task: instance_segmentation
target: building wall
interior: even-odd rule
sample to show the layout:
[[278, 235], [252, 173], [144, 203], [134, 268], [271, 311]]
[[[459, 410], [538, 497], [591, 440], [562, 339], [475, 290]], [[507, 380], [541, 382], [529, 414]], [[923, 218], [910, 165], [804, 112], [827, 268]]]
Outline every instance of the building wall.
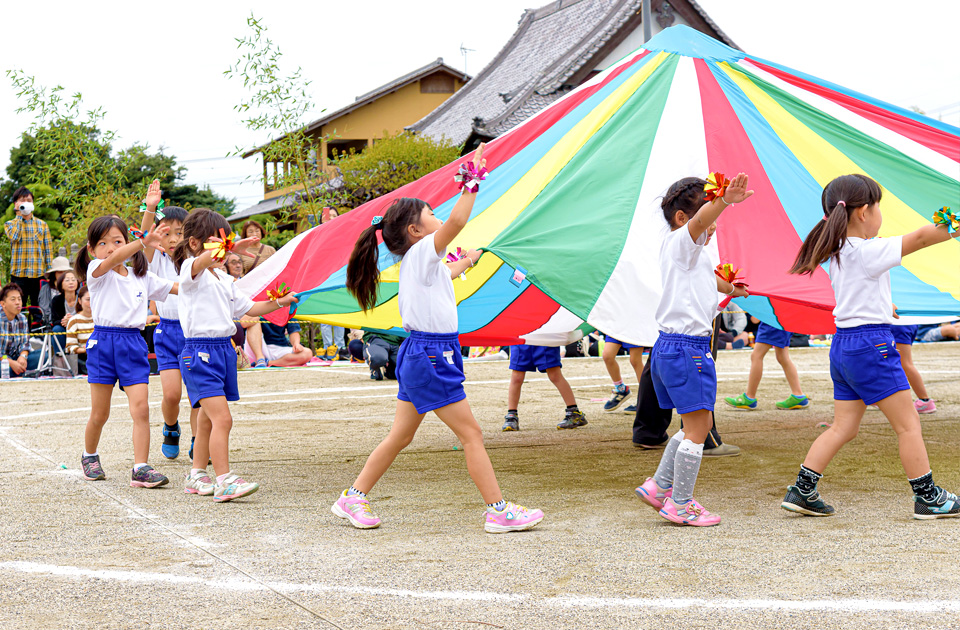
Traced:
[[[643, 29], [641, 25], [633, 31], [608, 55], [595, 66], [595, 70], [601, 71], [605, 70], [636, 50], [642, 47], [644, 42], [643, 35]], [[657, 21], [657, 14], [654, 10], [653, 15], [651, 36], [654, 36], [663, 30]], [[681, 24], [690, 26], [686, 20], [678, 13], [674, 12], [674, 20], [672, 25], [677, 25]]]

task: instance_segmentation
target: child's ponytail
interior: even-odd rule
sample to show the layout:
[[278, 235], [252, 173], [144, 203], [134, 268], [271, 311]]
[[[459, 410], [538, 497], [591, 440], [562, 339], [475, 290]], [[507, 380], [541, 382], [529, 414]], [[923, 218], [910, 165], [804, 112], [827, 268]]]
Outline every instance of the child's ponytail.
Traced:
[[823, 191], [821, 200], [824, 216], [807, 236], [803, 243], [789, 272], [793, 274], [812, 274], [823, 263], [838, 255], [847, 237], [847, 229], [851, 213], [856, 209], [866, 205], [871, 205], [880, 201], [883, 192], [875, 180], [860, 174], [840, 176], [831, 181]]
[[[125, 243], [129, 243], [128, 230], [126, 223], [116, 215], [100, 216], [93, 220], [87, 230], [87, 242], [78, 254], [74, 264], [74, 268], [80, 278], [86, 283], [87, 270], [91, 259], [88, 248], [97, 243], [112, 229], [117, 229], [123, 236]], [[131, 257], [133, 265], [133, 273], [138, 277], [142, 277], [148, 272], [148, 263], [142, 249]]]
[[90, 257], [88, 253], [88, 247], [89, 243], [85, 243], [78, 253], [74, 263], [74, 268], [81, 282], [86, 283], [87, 281], [86, 275], [90, 260]]

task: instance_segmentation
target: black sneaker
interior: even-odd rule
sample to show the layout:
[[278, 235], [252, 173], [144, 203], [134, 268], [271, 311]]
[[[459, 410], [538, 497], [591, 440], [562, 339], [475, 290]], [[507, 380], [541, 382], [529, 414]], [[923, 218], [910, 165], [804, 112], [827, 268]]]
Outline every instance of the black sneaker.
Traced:
[[188, 450], [188, 455], [192, 463], [193, 459], [193, 456], [195, 437], [191, 437], [191, 443], [189, 451]]
[[514, 413], [508, 412], [505, 417], [505, 421], [501, 429], [503, 432], [510, 431], [519, 431], [519, 421], [518, 414]]
[[955, 494], [948, 492], [937, 486], [938, 494], [937, 499], [932, 502], [928, 502], [918, 496], [914, 496], [914, 519], [927, 520], [942, 518], [960, 517], [960, 501]]
[[373, 368], [370, 372], [370, 380], [381, 381], [383, 380], [383, 375], [380, 368]]
[[835, 509], [831, 506], [824, 503], [816, 489], [809, 495], [805, 495], [795, 486], [790, 485], [781, 507], [789, 511], [811, 516], [830, 516], [835, 514]]
[[570, 411], [572, 412], [567, 412], [563, 421], [557, 425], [557, 429], [573, 429], [578, 428], [587, 424], [587, 419], [582, 411]]
[[82, 465], [82, 474], [84, 479], [92, 481], [105, 479], [105, 474], [101, 466], [99, 457], [97, 454], [92, 456], [82, 457], [81, 461]]
[[162, 429], [163, 443], [162, 441], [161, 450], [163, 456], [169, 459], [175, 459], [178, 457], [180, 450], [179, 442], [181, 433], [179, 423], [171, 426], [164, 423]]

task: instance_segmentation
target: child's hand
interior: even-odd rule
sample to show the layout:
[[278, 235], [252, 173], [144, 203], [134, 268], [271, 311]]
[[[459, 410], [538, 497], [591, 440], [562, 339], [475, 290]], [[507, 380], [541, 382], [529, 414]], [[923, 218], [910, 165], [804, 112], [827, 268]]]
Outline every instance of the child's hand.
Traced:
[[163, 238], [169, 233], [170, 225], [161, 225], [153, 230], [144, 234], [141, 239], [145, 245], [156, 249], [159, 248]]
[[723, 198], [724, 203], [728, 205], [742, 202], [754, 194], [753, 190], [747, 190], [748, 182], [748, 176], [741, 172], [733, 179], [727, 188]]
[[470, 259], [473, 264], [477, 263], [482, 255], [482, 251], [475, 249], [471, 249], [466, 252], [465, 257]]
[[154, 179], [148, 187], [147, 193], [144, 199], [144, 202], [149, 210], [152, 211], [156, 209], [162, 198], [159, 180]]
[[287, 307], [300, 301], [292, 294], [289, 294], [278, 299], [277, 302], [281, 307]]
[[[260, 242], [260, 237], [249, 237], [235, 242], [232, 250], [239, 255], [245, 255], [254, 258], [257, 257], [252, 253], [246, 251], [247, 248], [257, 246]], [[214, 237], [218, 243], [221, 239]]]
[[898, 313], [897, 307], [894, 303], [892, 306], [893, 314], [892, 312], [893, 316], [895, 319], [899, 319], [900, 317]]
[[475, 169], [479, 171], [479, 169], [485, 167], [486, 160], [482, 158], [482, 153], [485, 147], [485, 143], [481, 143], [475, 152], [472, 161]]
[[[739, 286], [735, 286], [731, 297], [749, 297], [749, 292], [745, 287]], [[752, 195], [752, 190], [751, 193]]]

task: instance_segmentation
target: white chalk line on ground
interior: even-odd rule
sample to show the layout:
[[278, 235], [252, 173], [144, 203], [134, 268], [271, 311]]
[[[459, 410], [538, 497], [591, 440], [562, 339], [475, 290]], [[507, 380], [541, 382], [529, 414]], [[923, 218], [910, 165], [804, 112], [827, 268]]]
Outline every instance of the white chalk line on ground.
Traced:
[[335, 593], [347, 595], [460, 602], [494, 602], [511, 604], [542, 605], [551, 607], [593, 609], [617, 608], [648, 609], [698, 609], [785, 611], [823, 611], [853, 613], [869, 612], [945, 613], [960, 612], [960, 601], [936, 600], [832, 599], [799, 600], [754, 598], [748, 599], [647, 598], [623, 597], [589, 597], [567, 596], [545, 597], [523, 594], [455, 590], [437, 591], [270, 581], [262, 583], [247, 579], [210, 580], [195, 576], [125, 570], [100, 570], [23, 561], [0, 562], [0, 571], [60, 577], [84, 581], [90, 579], [139, 584], [200, 585], [221, 590], [241, 592], [260, 592], [271, 590], [286, 593]]

